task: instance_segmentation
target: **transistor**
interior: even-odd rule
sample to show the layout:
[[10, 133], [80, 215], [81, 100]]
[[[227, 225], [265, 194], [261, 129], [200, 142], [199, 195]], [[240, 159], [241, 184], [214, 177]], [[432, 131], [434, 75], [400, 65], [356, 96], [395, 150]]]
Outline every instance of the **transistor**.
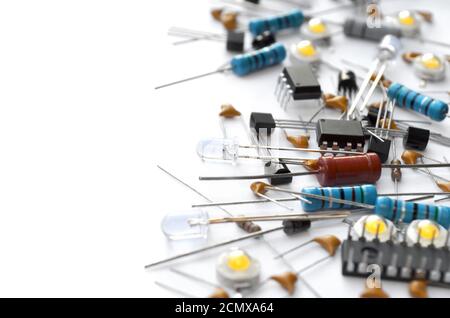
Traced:
[[322, 95], [322, 91], [320, 85], [309, 64], [305, 64], [296, 66], [285, 67], [278, 77], [275, 93], [282, 108], [286, 108], [288, 104], [294, 101], [302, 100], [319, 99]]
[[358, 88], [356, 81], [356, 76], [354, 72], [349, 70], [344, 70], [339, 72], [338, 77], [338, 93], [343, 95], [347, 97], [348, 99], [352, 98], [355, 93], [357, 92]]
[[272, 45], [256, 51], [239, 55], [232, 58], [228, 66], [221, 67], [217, 70], [181, 80], [158, 86], [154, 89], [158, 89], [203, 77], [218, 73], [223, 73], [230, 70], [235, 74], [239, 76], [244, 76], [256, 71], [281, 63], [286, 58], [286, 51], [283, 45], [278, 43]]

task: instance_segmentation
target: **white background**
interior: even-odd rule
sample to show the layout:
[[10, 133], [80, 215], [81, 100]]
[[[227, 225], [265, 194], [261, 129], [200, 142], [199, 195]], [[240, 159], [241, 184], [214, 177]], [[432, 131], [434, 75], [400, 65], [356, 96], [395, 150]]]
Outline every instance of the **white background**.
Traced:
[[[252, 199], [247, 182], [225, 182], [201, 183], [196, 180], [200, 174], [222, 174], [262, 172], [260, 163], [244, 163], [234, 167], [217, 164], [202, 164], [193, 151], [199, 138], [221, 135], [217, 115], [221, 103], [233, 103], [247, 119], [251, 111], [273, 112], [276, 116], [296, 118], [299, 112], [307, 118], [314, 108], [292, 106], [287, 114], [282, 112], [272, 94], [279, 66], [244, 78], [237, 78], [231, 74], [214, 76], [157, 91], [152, 88], [166, 82], [217, 68], [231, 57], [220, 43], [206, 41], [178, 46], [170, 45], [177, 39], [166, 36], [167, 28], [174, 25], [203, 30], [223, 31], [209, 16], [210, 3], [203, 1], [0, 1], [0, 296], [179, 296], [156, 287], [154, 280], [170, 283], [194, 295], [205, 296], [211, 290], [200, 284], [179, 278], [165, 269], [144, 272], [144, 264], [171, 254], [243, 234], [232, 225], [216, 226], [206, 242], [168, 242], [160, 231], [160, 219], [169, 211], [188, 209], [192, 203], [203, 202], [200, 198], [159, 171], [155, 166], [159, 163], [215, 200]], [[304, 277], [322, 296], [357, 297], [364, 287], [362, 279], [341, 277], [339, 255], [309, 272]], [[383, 7], [388, 13], [400, 8], [427, 8], [435, 13], [436, 24], [426, 27], [425, 36], [445, 40], [450, 8], [446, 1], [397, 1]], [[329, 59], [339, 64], [341, 55], [367, 66], [376, 52], [376, 44], [346, 39], [339, 35], [334, 41], [335, 52], [326, 52]], [[277, 250], [283, 250], [322, 233], [332, 233], [344, 238], [346, 227], [337, 223], [318, 227], [303, 235], [287, 239], [280, 232], [266, 237]], [[263, 263], [263, 276], [283, 270], [283, 265], [272, 260], [274, 253], [262, 242], [250, 241], [242, 245]], [[176, 265], [214, 281], [214, 261], [219, 250]], [[400, 191], [435, 189], [430, 178], [405, 170]], [[418, 84], [409, 67], [400, 61], [387, 72], [389, 77], [417, 89]], [[287, 259], [297, 268], [313, 261], [324, 254], [312, 246]], [[277, 206], [236, 206], [230, 209], [233, 213], [281, 212]], [[334, 91], [336, 74], [325, 68], [320, 74], [323, 91]], [[386, 282], [384, 287], [391, 296], [407, 296], [406, 284]], [[387, 170], [378, 184], [379, 192], [391, 192], [393, 187]], [[265, 296], [285, 296], [278, 286], [269, 284], [261, 293]], [[297, 178], [292, 188], [317, 184], [313, 177]], [[427, 149], [429, 157], [440, 158], [449, 150], [435, 146]], [[444, 289], [430, 289], [431, 296], [450, 296]], [[408, 49], [423, 50], [422, 46], [413, 41], [404, 41]], [[299, 285], [296, 297], [312, 296], [307, 289]], [[351, 11], [328, 16], [335, 21], [342, 21]], [[448, 122], [434, 125], [433, 129], [445, 132]], [[427, 46], [433, 52], [450, 53], [439, 47]], [[448, 89], [448, 82], [431, 87]], [[330, 7], [329, 1], [321, 1], [319, 7]], [[398, 111], [398, 117], [409, 118], [406, 112]], [[332, 117], [337, 114], [329, 110], [325, 115]], [[297, 37], [286, 37], [288, 42], [296, 41]], [[211, 209], [211, 215], [222, 215]], [[262, 224], [266, 229], [275, 224]]]

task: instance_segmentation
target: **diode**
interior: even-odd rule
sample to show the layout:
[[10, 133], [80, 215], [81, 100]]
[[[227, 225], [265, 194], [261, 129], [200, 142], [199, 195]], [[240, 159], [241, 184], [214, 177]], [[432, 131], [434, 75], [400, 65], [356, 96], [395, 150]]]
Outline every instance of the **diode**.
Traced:
[[[363, 111], [368, 103], [375, 89], [382, 78], [384, 72], [387, 67], [388, 61], [392, 60], [396, 57], [401, 46], [400, 40], [396, 37], [392, 35], [385, 35], [378, 46], [378, 55], [372, 63], [355, 98], [352, 102], [352, 104], [347, 114], [347, 119], [350, 119], [359, 104], [360, 104], [359, 112]], [[365, 97], [361, 104], [360, 101], [366, 91], [366, 90], [371, 79], [373, 79], [372, 83]]]
[[[158, 165], [157, 164], [158, 169], [159, 169], [172, 178], [192, 191], [201, 197], [208, 202], [214, 202], [211, 200], [199, 191], [193, 187], [169, 172], [165, 169]], [[256, 232], [261, 231], [261, 227], [253, 222], [247, 221], [245, 222], [238, 222], [236, 223], [238, 227], [242, 229], [248, 233], [252, 233]], [[217, 207], [220, 209], [225, 213], [230, 216], [232, 216], [232, 214], [228, 211], [222, 207]]]
[[448, 104], [442, 101], [429, 97], [417, 92], [410, 89], [398, 83], [392, 83], [387, 89], [387, 93], [390, 100], [394, 101], [397, 106], [404, 108], [409, 109], [422, 114], [436, 121], [440, 121], [444, 120], [447, 116], [448, 110]]
[[238, 55], [232, 58], [228, 66], [222, 67], [217, 70], [192, 77], [159, 86], [154, 89], [157, 89], [196, 79], [218, 73], [223, 73], [230, 70], [235, 74], [239, 76], [244, 76], [256, 71], [281, 63], [286, 58], [286, 51], [283, 45], [278, 43], [276, 43], [268, 47], [248, 53]]
[[145, 270], [146, 269], [169, 262], [186, 257], [200, 253], [206, 251], [238, 242], [252, 238], [260, 237], [266, 234], [282, 230], [287, 235], [292, 235], [308, 230], [312, 222], [308, 220], [299, 221], [295, 220], [284, 220], [281, 226], [276, 227], [264, 230], [262, 230], [229, 240], [217, 243], [188, 252], [180, 254], [155, 262], [149, 264], [145, 266]]

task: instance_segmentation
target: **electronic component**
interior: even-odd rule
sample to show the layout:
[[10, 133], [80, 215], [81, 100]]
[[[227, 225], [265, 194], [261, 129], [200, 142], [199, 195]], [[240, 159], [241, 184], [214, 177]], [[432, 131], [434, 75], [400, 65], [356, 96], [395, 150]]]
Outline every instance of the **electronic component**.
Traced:
[[356, 76], [354, 72], [347, 70], [345, 71], [340, 71], [338, 75], [338, 93], [350, 98], [357, 92], [358, 88], [356, 81]]
[[379, 27], [370, 27], [367, 23], [366, 19], [347, 18], [344, 23], [343, 30], [345, 35], [350, 37], [364, 39], [372, 41], [379, 41], [387, 35], [393, 35], [399, 37], [402, 35], [401, 30], [397, 27], [387, 25], [383, 24]]
[[303, 36], [307, 39], [312, 41], [317, 44], [328, 45], [330, 42], [331, 37], [329, 29], [327, 25], [324, 21], [319, 18], [312, 18], [306, 23], [301, 26], [301, 32]]
[[172, 240], [177, 240], [207, 238], [208, 228], [205, 224], [197, 226], [191, 226], [190, 220], [208, 219], [208, 213], [198, 208], [196, 209], [192, 209], [185, 211], [173, 212], [166, 214], [161, 222], [161, 229], [164, 235], [168, 238]]
[[230, 64], [212, 72], [207, 73], [180, 80], [159, 86], [154, 89], [158, 89], [207, 76], [218, 73], [222, 73], [230, 70], [235, 74], [239, 76], [244, 76], [256, 71], [281, 63], [286, 58], [286, 51], [283, 45], [278, 43], [272, 45], [253, 52], [241, 54], [233, 57], [230, 62]]
[[255, 37], [252, 41], [252, 47], [257, 50], [271, 45], [276, 42], [276, 40], [275, 36], [272, 32], [268, 31], [265, 31]]
[[391, 239], [395, 229], [394, 225], [391, 221], [384, 218], [378, 215], [374, 214], [372, 215], [364, 216], [359, 219], [353, 226], [354, 231], [358, 237], [363, 239], [369, 241], [377, 240], [381, 242], [385, 242]]
[[432, 245], [437, 248], [444, 247], [447, 241], [447, 230], [440, 225], [435, 222], [431, 220], [416, 220], [411, 222], [408, 227], [406, 231], [406, 240], [407, 244], [413, 245], [418, 244], [421, 246], [426, 247]]
[[261, 269], [261, 266], [258, 260], [252, 257], [242, 249], [235, 248], [220, 255], [217, 262], [216, 269], [218, 280], [221, 281], [224, 285], [234, 289], [249, 288], [254, 287], [259, 281]]
[[355, 149], [358, 151], [362, 151], [365, 141], [364, 132], [360, 121], [350, 121], [327, 119], [321, 119], [317, 121], [316, 132], [317, 143], [323, 149], [329, 148], [336, 149]]
[[427, 281], [423, 279], [418, 279], [420, 280], [414, 280], [410, 282], [409, 286], [409, 290], [411, 297], [418, 298], [428, 298], [427, 285]]
[[431, 81], [440, 81], [444, 79], [446, 74], [446, 63], [443, 59], [436, 55], [431, 53], [425, 53], [418, 56], [414, 59], [413, 64], [414, 70], [416, 75], [420, 78], [424, 80]]
[[326, 198], [323, 200], [312, 198], [308, 198], [310, 203], [302, 201], [302, 207], [305, 212], [312, 212], [327, 209], [349, 209], [354, 207], [354, 205], [350, 205], [343, 203], [339, 203], [332, 200], [326, 200], [327, 196], [331, 199], [333, 198], [372, 205], [376, 204], [377, 192], [375, 185], [366, 185], [351, 186], [335, 187], [304, 187], [301, 191], [302, 193], [318, 195]]
[[413, 37], [419, 34], [420, 32], [420, 23], [416, 16], [414, 12], [407, 10], [403, 10], [399, 12], [396, 15], [393, 20], [394, 21], [394, 25], [398, 28], [403, 36], [409, 37]]
[[309, 64], [300, 65], [284, 68], [278, 79], [275, 94], [282, 108], [286, 108], [288, 104], [293, 101], [313, 99], [318, 99], [321, 97], [322, 93], [320, 85]]
[[447, 229], [450, 225], [450, 207], [404, 201], [386, 197], [382, 197], [378, 196], [376, 204], [375, 213], [395, 222], [399, 222], [410, 223], [415, 220], [426, 219], [433, 220]]
[[398, 83], [392, 83], [389, 87], [387, 91], [388, 97], [395, 102], [397, 106], [413, 110], [426, 116], [436, 121], [441, 121], [445, 119], [447, 115], [448, 111], [448, 106], [445, 102], [431, 98], [420, 93], [414, 91]]
[[[369, 264], [375, 264], [381, 267], [380, 275], [382, 279], [401, 281], [423, 280], [427, 280], [430, 285], [436, 285], [444, 287], [450, 287], [450, 251], [447, 244], [443, 247], [429, 246], [425, 247], [417, 244], [411, 245], [406, 244], [402, 241], [397, 241], [394, 236], [389, 236], [388, 241], [381, 241], [380, 239], [368, 240], [364, 237], [355, 240], [349, 231], [349, 237], [343, 242], [341, 251], [342, 265], [342, 274], [348, 276], [354, 276], [365, 277], [369, 274], [367, 270]], [[375, 225], [379, 229], [381, 225]]]
[[430, 136], [430, 132], [429, 130], [411, 126], [410, 125], [407, 129], [406, 133], [403, 138], [403, 144], [406, 149], [425, 150], [427, 146]]
[[257, 136], [259, 136], [260, 132], [260, 131], [264, 129], [264, 133], [269, 136], [273, 132], [271, 131], [277, 127], [275, 120], [272, 115], [273, 114], [267, 113], [252, 112], [250, 116], [250, 128], [251, 128], [256, 131]]
[[244, 48], [245, 32], [239, 31], [229, 31], [227, 34], [226, 47], [228, 51], [235, 52], [243, 52]]
[[307, 63], [311, 64], [314, 69], [319, 65], [321, 58], [319, 49], [315, 46], [313, 42], [309, 40], [303, 40], [299, 42], [292, 44], [290, 48], [290, 61], [295, 65], [301, 65]]
[[391, 147], [391, 140], [389, 139], [379, 140], [381, 139], [374, 137], [376, 136], [371, 136], [369, 140], [369, 142], [367, 152], [371, 152], [376, 153], [379, 157], [382, 163], [384, 163], [387, 161]]
[[249, 30], [255, 37], [265, 31], [270, 31], [273, 33], [286, 29], [295, 28], [299, 28], [304, 21], [304, 17], [303, 13], [299, 10], [295, 9], [286, 14], [283, 14], [266, 18], [262, 18], [252, 19], [249, 23]]

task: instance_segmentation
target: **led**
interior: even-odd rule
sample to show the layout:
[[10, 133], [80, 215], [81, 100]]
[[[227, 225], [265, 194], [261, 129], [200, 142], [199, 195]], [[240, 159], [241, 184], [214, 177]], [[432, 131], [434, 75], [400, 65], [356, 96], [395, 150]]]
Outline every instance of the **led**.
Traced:
[[219, 256], [216, 267], [216, 272], [219, 280], [225, 285], [234, 289], [241, 288], [249, 288], [257, 285], [259, 281], [261, 268], [259, 261], [253, 258], [244, 250], [238, 248], [234, 248]]
[[407, 10], [404, 10], [399, 12], [397, 17], [400, 24], [410, 26], [416, 24], [416, 20], [414, 16], [411, 12]]
[[198, 156], [204, 160], [222, 160], [235, 162], [238, 158], [238, 153], [239, 145], [236, 139], [207, 139], [199, 142], [197, 146], [197, 152]]
[[290, 57], [292, 62], [297, 64], [299, 63], [303, 64], [304, 63], [309, 63], [314, 64], [319, 62], [320, 58], [320, 53], [312, 41], [308, 40], [303, 40], [295, 44], [294, 43], [291, 47]]
[[323, 34], [324, 33], [327, 31], [327, 27], [321, 20], [317, 18], [314, 18], [310, 20], [307, 25], [308, 29], [313, 33], [319, 34], [319, 33]]
[[436, 247], [441, 247], [445, 245], [447, 236], [447, 230], [443, 227], [437, 223], [431, 220], [424, 219], [422, 220], [416, 220], [412, 222], [408, 227], [406, 232], [407, 240], [410, 245], [419, 244], [424, 247], [428, 246], [432, 244]]
[[394, 226], [392, 222], [378, 215], [375, 214], [362, 217], [354, 224], [353, 228], [356, 233], [360, 238], [364, 238], [370, 241], [376, 239], [382, 242], [387, 241], [391, 239], [391, 234]]
[[208, 228], [207, 223], [197, 222], [192, 226], [192, 222], [196, 220], [203, 220], [208, 219], [208, 213], [200, 209], [191, 209], [193, 210], [175, 212], [167, 214], [163, 219], [161, 223], [161, 229], [165, 236], [172, 240], [194, 239], [197, 238], [206, 238]]
[[442, 58], [432, 53], [426, 53], [416, 57], [413, 61], [413, 65], [416, 75], [423, 80], [438, 81], [445, 79], [446, 67], [445, 63]]

